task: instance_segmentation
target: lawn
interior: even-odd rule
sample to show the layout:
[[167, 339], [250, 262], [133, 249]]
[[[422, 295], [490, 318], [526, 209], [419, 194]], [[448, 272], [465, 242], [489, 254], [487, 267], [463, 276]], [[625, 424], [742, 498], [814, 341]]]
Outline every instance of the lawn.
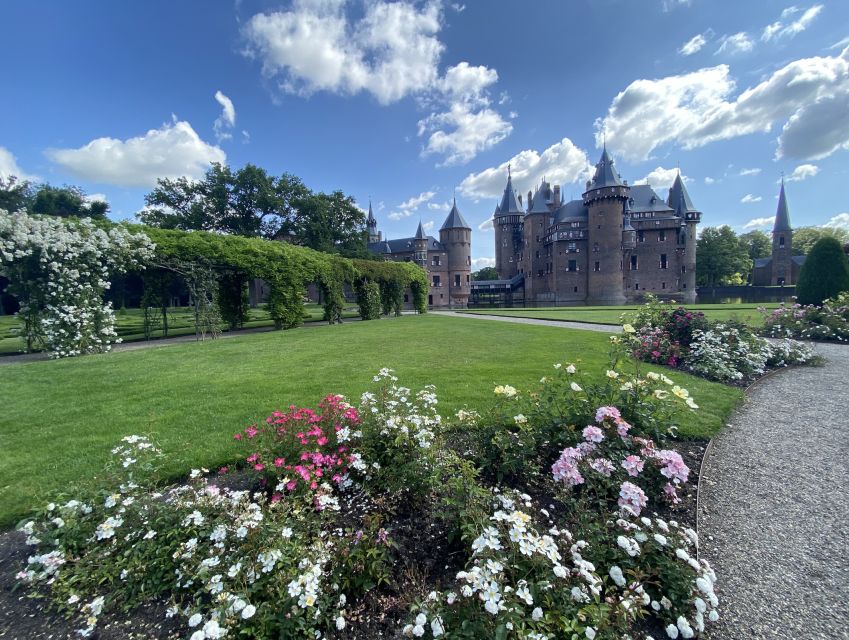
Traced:
[[[116, 333], [125, 342], [129, 342], [145, 340], [144, 331], [144, 315], [142, 309], [124, 309], [116, 312]], [[19, 353], [24, 349], [24, 341], [18, 334], [19, 322], [15, 316], [0, 316], [0, 354]], [[174, 307], [167, 310], [169, 330], [168, 337], [194, 334], [194, 317], [192, 307]], [[273, 322], [268, 313], [262, 306], [249, 310], [247, 321], [243, 328], [248, 328], [272, 326]], [[305, 322], [322, 321], [324, 312], [323, 307], [314, 303], [305, 304]], [[357, 306], [349, 306], [343, 313], [343, 317], [358, 317]], [[154, 329], [151, 333], [153, 338], [163, 337], [162, 329]], [[222, 329], [226, 330], [226, 326], [222, 325]]]
[[[342, 393], [355, 400], [371, 385], [371, 376], [383, 365], [395, 369], [403, 384], [415, 389], [430, 383], [436, 384], [443, 416], [465, 405], [479, 409], [492, 401], [495, 383], [528, 388], [549, 372], [552, 362], [580, 361], [583, 368], [604, 374], [609, 340], [604, 333], [433, 316], [407, 316], [399, 318], [238, 336], [227, 340], [156, 346], [152, 348], [54, 361], [39, 361], [0, 367], [0, 397], [4, 403], [0, 424], [3, 454], [0, 464], [0, 526], [7, 528], [50, 494], [73, 483], [96, 478], [118, 438], [135, 432], [151, 435], [168, 455], [168, 474], [175, 478], [198, 466], [214, 468], [235, 458], [231, 434], [275, 409], [293, 404], [315, 404], [325, 393]], [[743, 395], [739, 390], [674, 372], [669, 375], [686, 386], [703, 409], [691, 415], [681, 431], [685, 437], [709, 437], [719, 430]]]
[[[556, 307], [544, 308], [476, 309], [462, 312], [473, 314], [482, 314], [542, 319], [619, 325], [621, 314], [640, 308], [637, 306], [590, 306], [586, 307]], [[773, 309], [778, 307], [778, 303], [743, 303], [741, 304], [704, 304], [687, 305], [687, 309], [704, 312], [706, 317], [711, 320], [737, 320], [759, 328], [763, 323], [761, 314], [756, 310], [760, 307]]]

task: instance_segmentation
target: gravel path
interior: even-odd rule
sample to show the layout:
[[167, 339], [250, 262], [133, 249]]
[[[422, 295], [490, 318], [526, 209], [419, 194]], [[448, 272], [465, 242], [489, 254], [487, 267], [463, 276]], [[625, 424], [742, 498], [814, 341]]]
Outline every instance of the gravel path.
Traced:
[[731, 424], [715, 439], [702, 473], [699, 521], [702, 555], [710, 561], [717, 574], [721, 618], [707, 636], [715, 640], [775, 638], [799, 640], [830, 640], [849, 637], [849, 481], [849, 388], [845, 379], [849, 368], [849, 346], [824, 344], [816, 348], [828, 361], [824, 367], [799, 367], [780, 372], [754, 386], [745, 405], [733, 415]]
[[432, 315], [448, 316], [459, 318], [485, 320], [537, 325], [553, 327], [577, 329], [609, 333], [617, 333], [621, 331], [621, 327], [612, 325], [578, 322], [539, 319], [505, 316], [496, 315], [461, 313], [443, 311], [431, 311]]

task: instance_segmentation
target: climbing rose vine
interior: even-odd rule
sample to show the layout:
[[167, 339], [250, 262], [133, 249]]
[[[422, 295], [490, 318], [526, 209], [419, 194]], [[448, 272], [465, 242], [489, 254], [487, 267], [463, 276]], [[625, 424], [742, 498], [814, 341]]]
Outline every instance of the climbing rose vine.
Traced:
[[56, 358], [108, 351], [116, 338], [114, 314], [110, 304], [103, 301], [104, 292], [110, 287], [109, 274], [142, 267], [153, 255], [154, 245], [146, 235], [117, 227], [106, 230], [97, 227], [90, 220], [71, 221], [52, 217], [30, 216], [24, 212], [11, 213], [0, 209], [0, 273], [10, 279], [9, 289], [19, 300], [21, 307], [19, 313], [28, 350], [39, 346]]

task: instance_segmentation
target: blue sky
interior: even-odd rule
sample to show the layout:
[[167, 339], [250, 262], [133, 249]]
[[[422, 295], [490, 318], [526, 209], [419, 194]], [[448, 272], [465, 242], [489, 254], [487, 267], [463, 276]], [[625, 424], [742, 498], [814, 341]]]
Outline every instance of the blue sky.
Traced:
[[783, 170], [793, 225], [849, 225], [845, 186], [849, 173], [849, 2], [823, 2], [691, 0], [604, 0], [511, 2], [263, 1], [104, 2], [5, 1], [0, 39], [5, 55], [4, 100], [0, 101], [0, 173], [78, 186], [109, 201], [114, 219], [134, 217], [158, 176], [201, 176], [210, 161], [224, 161], [236, 167], [252, 162], [274, 173], [293, 172], [315, 190], [343, 189], [366, 208], [371, 195], [381, 230], [389, 237], [411, 236], [420, 218], [436, 234], [455, 192], [459, 208], [472, 226], [475, 266], [485, 266], [494, 254], [492, 230], [486, 228], [511, 164], [516, 187], [524, 194], [543, 177], [561, 184], [565, 195], [579, 198], [589, 165], [597, 161], [603, 135], [624, 179], [647, 179], [664, 198], [679, 163], [694, 203], [703, 211], [703, 226], [729, 224], [739, 231], [769, 227]]

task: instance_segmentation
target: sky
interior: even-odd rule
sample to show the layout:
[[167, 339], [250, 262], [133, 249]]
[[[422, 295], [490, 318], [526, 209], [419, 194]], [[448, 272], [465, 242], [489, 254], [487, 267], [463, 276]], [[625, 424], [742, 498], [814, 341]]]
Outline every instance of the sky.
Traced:
[[563, 0], [423, 2], [375, 0], [214, 1], [198, 0], [140, 2], [5, 0], [0, 25], [0, 48], [6, 61], [0, 105], [0, 175], [81, 187], [92, 197], [109, 201], [113, 219], [132, 219], [144, 205], [144, 197], [161, 177], [201, 177], [211, 162], [259, 165], [274, 174], [293, 173], [315, 191], [343, 190], [366, 209], [370, 200], [385, 238], [412, 237], [420, 220], [435, 237], [454, 199], [471, 228], [474, 268], [493, 264], [491, 216], [505, 186], [508, 164], [517, 190], [526, 195], [543, 177], [577, 199], [605, 141], [622, 177], [632, 183], [647, 180], [664, 199], [679, 167], [695, 205], [703, 212], [702, 226], [731, 225], [737, 232], [771, 228], [780, 180], [784, 175], [792, 225], [849, 226], [849, 2], [838, 0], [792, 4], [787, 0]]

